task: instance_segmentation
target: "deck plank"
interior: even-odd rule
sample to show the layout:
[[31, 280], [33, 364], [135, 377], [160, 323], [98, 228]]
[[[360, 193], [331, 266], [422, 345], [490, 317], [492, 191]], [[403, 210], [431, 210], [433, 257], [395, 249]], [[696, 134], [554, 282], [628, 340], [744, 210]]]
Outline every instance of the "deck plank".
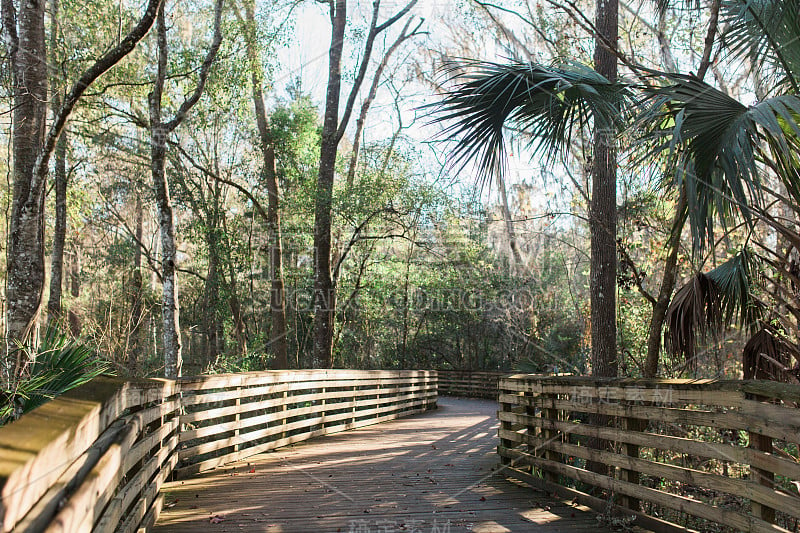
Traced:
[[439, 410], [317, 439], [253, 457], [187, 480], [168, 483], [164, 488], [166, 506], [153, 530], [158, 533], [209, 532], [313, 533], [320, 532], [368, 533], [496, 533], [507, 532], [608, 531], [599, 527], [594, 511], [562, 501], [497, 475], [495, 402], [440, 397]]

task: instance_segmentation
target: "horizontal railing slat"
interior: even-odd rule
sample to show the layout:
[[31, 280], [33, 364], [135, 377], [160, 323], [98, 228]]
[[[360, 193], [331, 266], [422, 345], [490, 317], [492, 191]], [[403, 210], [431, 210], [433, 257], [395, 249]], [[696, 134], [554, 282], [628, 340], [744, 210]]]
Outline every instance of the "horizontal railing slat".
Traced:
[[800, 419], [795, 402], [800, 402], [800, 386], [757, 381], [652, 379], [644, 380], [562, 376], [519, 375], [501, 377], [499, 384], [499, 453], [509, 472], [520, 472], [516, 479], [537, 479], [536, 485], [573, 484], [572, 492], [583, 496], [583, 484], [605, 490], [607, 499], [620, 510], [627, 508], [642, 518], [642, 503], [673, 512], [671, 519], [685, 521], [687, 515], [746, 531], [785, 531], [800, 515], [800, 495], [789, 481], [800, 480], [800, 461], [775, 446], [795, 450], [800, 438]]
[[434, 408], [437, 400], [437, 376], [435, 371], [359, 371], [324, 369], [320, 370], [271, 371], [186, 378], [176, 380], [118, 380], [101, 377], [52, 401], [0, 430], [0, 531], [138, 531], [155, 522], [163, 502], [158, 490], [173, 472], [203, 471], [269, 449]]

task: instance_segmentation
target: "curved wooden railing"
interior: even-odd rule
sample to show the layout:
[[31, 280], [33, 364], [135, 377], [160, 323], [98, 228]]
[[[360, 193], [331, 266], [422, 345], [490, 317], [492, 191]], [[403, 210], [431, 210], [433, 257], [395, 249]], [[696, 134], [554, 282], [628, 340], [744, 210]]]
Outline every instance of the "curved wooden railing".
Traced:
[[452, 370], [437, 370], [439, 387], [439, 394], [443, 396], [452, 396], [472, 398], [497, 399], [499, 393], [498, 384], [501, 377], [510, 373], [486, 371]]
[[719, 529], [717, 523], [738, 531], [795, 531], [800, 514], [800, 496], [794, 482], [800, 481], [798, 450], [800, 439], [800, 386], [758, 381], [672, 380], [607, 380], [578, 377], [549, 377], [516, 374], [500, 379], [499, 450], [508, 475], [605, 511], [612, 503], [626, 515], [634, 514], [643, 526], [665, 531], [675, 525], [703, 531]]
[[160, 487], [173, 472], [187, 475], [302, 440], [435, 408], [437, 399], [436, 371], [379, 371], [311, 370], [260, 372], [181, 379], [125, 381], [99, 378], [58, 398], [0, 429], [0, 531], [109, 531], [130, 532], [149, 527], [155, 520], [161, 508]]

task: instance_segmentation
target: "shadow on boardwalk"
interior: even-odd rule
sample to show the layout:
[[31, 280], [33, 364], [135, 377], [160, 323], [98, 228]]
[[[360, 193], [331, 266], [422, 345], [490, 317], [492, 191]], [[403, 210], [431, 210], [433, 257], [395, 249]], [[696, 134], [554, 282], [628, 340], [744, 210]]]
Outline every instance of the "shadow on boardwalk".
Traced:
[[596, 513], [507, 480], [497, 474], [495, 402], [440, 397], [439, 410], [318, 439], [251, 458], [184, 481], [173, 482], [165, 486], [166, 506], [154, 530], [158, 532], [269, 532], [416, 533], [602, 531], [596, 519]]

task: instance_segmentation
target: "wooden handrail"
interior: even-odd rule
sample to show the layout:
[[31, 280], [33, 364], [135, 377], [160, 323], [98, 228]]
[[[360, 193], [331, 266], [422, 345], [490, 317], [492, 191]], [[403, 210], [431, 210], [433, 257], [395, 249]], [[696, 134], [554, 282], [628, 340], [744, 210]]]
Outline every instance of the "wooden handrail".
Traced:
[[301, 370], [289, 372], [278, 371], [203, 377], [182, 381], [184, 413], [180, 419], [184, 428], [180, 436], [181, 447], [177, 475], [183, 477], [258, 453], [318, 436], [325, 435], [407, 415], [435, 407], [437, 396], [436, 372], [422, 371]]
[[500, 378], [508, 373], [489, 371], [451, 370], [438, 370], [439, 394], [443, 396], [452, 396], [473, 398], [498, 399], [498, 383]]
[[174, 473], [188, 475], [271, 449], [321, 435], [342, 431], [434, 408], [437, 400], [436, 371], [385, 371], [303, 370], [258, 372], [166, 380], [124, 381], [100, 377], [23, 416], [20, 420], [0, 428], [0, 531], [137, 531], [153, 524], [161, 508], [160, 486]]
[[507, 475], [605, 510], [611, 504], [638, 518], [642, 525], [658, 530], [672, 530], [676, 527], [706, 530], [712, 521], [744, 531], [787, 531], [800, 516], [800, 496], [792, 481], [800, 481], [797, 446], [800, 441], [800, 386], [758, 381], [597, 379], [584, 377], [550, 377], [521, 374], [500, 379], [499, 450]]

